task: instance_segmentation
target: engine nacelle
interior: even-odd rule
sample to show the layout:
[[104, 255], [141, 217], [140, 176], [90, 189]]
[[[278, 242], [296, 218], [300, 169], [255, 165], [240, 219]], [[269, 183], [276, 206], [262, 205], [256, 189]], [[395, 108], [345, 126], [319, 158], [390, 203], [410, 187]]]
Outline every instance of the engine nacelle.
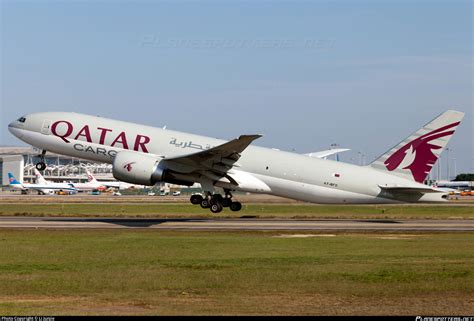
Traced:
[[159, 166], [162, 159], [160, 159], [155, 156], [148, 155], [135, 152], [123, 151], [116, 154], [113, 163], [113, 176], [118, 180], [134, 184], [151, 186], [160, 181], [165, 181], [164, 177], [166, 174], [166, 170], [163, 165]]

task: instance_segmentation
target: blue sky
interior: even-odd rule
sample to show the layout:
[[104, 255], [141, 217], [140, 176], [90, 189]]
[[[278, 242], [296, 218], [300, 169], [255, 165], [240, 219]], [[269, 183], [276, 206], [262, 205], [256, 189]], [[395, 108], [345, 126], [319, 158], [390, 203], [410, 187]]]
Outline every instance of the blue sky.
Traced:
[[[5, 1], [1, 2], [1, 84], [0, 145], [21, 145], [19, 141], [7, 132], [7, 124], [13, 119], [30, 112], [61, 110], [87, 113], [217, 137], [230, 139], [243, 133], [262, 133], [266, 136], [256, 144], [302, 152], [327, 149], [332, 142], [354, 150], [340, 156], [347, 161], [356, 161], [361, 150], [369, 162], [443, 111], [450, 108], [466, 112], [465, 120], [450, 144], [458, 172], [474, 172], [473, 138], [472, 29], [472, 1], [278, 1], [75, 1]], [[445, 176], [446, 159], [442, 159], [443, 172]]]

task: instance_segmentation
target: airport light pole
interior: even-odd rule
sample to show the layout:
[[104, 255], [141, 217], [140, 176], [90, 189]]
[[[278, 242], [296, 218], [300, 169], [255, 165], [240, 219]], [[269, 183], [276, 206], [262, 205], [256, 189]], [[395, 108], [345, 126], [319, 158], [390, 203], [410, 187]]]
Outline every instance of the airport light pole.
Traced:
[[361, 166], [365, 166], [365, 160], [366, 156], [362, 151], [358, 151], [359, 159], [359, 165]]
[[449, 158], [449, 153], [451, 149], [450, 148], [446, 148], [447, 154], [447, 181], [451, 180], [450, 179], [450, 175], [449, 164], [450, 159]]
[[437, 162], [436, 167], [437, 165], [437, 176], [436, 174], [437, 181], [440, 181], [440, 169], [441, 157], [440, 157]]
[[454, 178], [458, 177], [457, 176], [457, 168], [456, 159], [457, 158], [453, 157], [454, 165]]
[[[330, 149], [335, 149], [339, 147], [340, 145], [336, 143], [332, 143], [330, 146]], [[339, 161], [339, 158], [337, 154], [335, 154], [334, 159], [334, 160]]]

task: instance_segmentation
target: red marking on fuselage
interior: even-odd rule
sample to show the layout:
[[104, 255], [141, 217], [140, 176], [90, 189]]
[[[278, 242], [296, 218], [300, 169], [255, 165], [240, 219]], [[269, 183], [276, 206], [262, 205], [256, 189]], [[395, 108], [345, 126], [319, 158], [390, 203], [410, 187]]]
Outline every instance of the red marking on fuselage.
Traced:
[[79, 137], [85, 137], [87, 142], [91, 143], [92, 141], [90, 132], [89, 127], [88, 125], [85, 125], [78, 133], [75, 137], [75, 138], [73, 139], [78, 140]]
[[100, 140], [99, 139], [99, 144], [104, 145], [105, 139], [107, 132], [112, 132], [112, 129], [103, 128], [101, 127], [96, 128], [101, 131]]
[[122, 131], [115, 139], [111, 145], [111, 147], [113, 147], [118, 143], [122, 144], [122, 145], [124, 149], [129, 149], [128, 146], [128, 144], [125, 132]]
[[[58, 121], [52, 124], [51, 128], [51, 132], [56, 136], [60, 138], [67, 143], [69, 143], [69, 142], [66, 138], [70, 136], [72, 134], [73, 130], [73, 126], [70, 122], [62, 120], [60, 121]], [[62, 135], [58, 134], [57, 130], [57, 126], [61, 123], [63, 123], [67, 124], [67, 128], [66, 133], [65, 133]]]
[[136, 151], [138, 151], [140, 147], [144, 153], [148, 153], [148, 150], [146, 146], [150, 141], [150, 137], [142, 135], [137, 135], [135, 140], [134, 149]]
[[[127, 132], [122, 131], [113, 139], [111, 144], [107, 145], [105, 142], [108, 134], [109, 136], [113, 134], [114, 130], [109, 128], [99, 127], [96, 128], [99, 134], [99, 142], [94, 142], [93, 136], [91, 134], [91, 130], [92, 130], [88, 124], [82, 126], [73, 139], [76, 140], [83, 140], [91, 143], [95, 143], [112, 147], [120, 147], [124, 149], [129, 149], [129, 141], [127, 137]], [[51, 127], [51, 134], [60, 138], [66, 143], [70, 143], [69, 140], [73, 134], [74, 130], [74, 126], [71, 122], [64, 120], [60, 120], [53, 123]], [[147, 145], [151, 142], [151, 138], [145, 135], [137, 134], [134, 139], [133, 148], [134, 151], [140, 151], [145, 153], [149, 152]]]

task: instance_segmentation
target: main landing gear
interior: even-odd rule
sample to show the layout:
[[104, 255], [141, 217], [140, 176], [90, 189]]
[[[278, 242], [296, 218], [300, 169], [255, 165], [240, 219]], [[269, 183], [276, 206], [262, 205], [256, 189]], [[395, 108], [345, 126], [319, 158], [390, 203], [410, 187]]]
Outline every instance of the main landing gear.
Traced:
[[195, 205], [199, 204], [203, 208], [209, 208], [212, 213], [218, 213], [222, 211], [224, 207], [229, 207], [233, 211], [240, 211], [242, 207], [242, 203], [232, 201], [232, 194], [227, 191], [223, 197], [221, 194], [216, 194], [206, 193], [205, 197], [199, 194], [192, 195], [190, 199], [191, 203]]
[[43, 150], [41, 154], [37, 156], [41, 157], [40, 158], [40, 162], [39, 162], [35, 165], [36, 169], [40, 171], [44, 171], [46, 168], [47, 167], [45, 163], [44, 157], [46, 153], [46, 150]]

